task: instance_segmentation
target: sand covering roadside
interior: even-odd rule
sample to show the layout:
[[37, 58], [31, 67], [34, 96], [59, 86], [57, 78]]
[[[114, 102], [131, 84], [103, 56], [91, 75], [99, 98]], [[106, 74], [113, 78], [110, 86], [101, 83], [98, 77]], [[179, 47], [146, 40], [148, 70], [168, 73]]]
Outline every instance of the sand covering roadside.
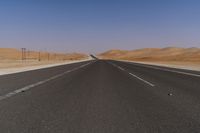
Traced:
[[20, 63], [20, 66], [18, 63], [13, 65], [16, 65], [14, 66], [18, 65], [17, 67], [11, 67], [11, 66], [8, 68], [0, 68], [0, 75], [3, 75], [15, 73], [23, 72], [27, 71], [40, 69], [45, 68], [53, 67], [63, 65], [74, 63], [82, 62], [92, 60], [89, 56], [88, 58], [81, 60], [68, 61], [56, 62], [41, 62], [40, 64], [36, 63], [34, 64], [35, 63], [30, 64], [32, 63], [23, 62], [25, 63], [22, 65]]

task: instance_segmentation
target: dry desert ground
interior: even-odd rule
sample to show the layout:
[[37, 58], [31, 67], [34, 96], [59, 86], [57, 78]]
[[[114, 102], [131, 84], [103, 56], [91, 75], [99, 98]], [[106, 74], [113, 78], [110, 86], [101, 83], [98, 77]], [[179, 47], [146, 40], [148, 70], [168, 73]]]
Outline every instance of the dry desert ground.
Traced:
[[0, 48], [0, 68], [4, 68], [30, 66], [41, 65], [46, 64], [50, 64], [62, 62], [78, 60], [86, 59], [87, 57], [88, 56], [84, 54], [74, 53], [69, 54], [55, 53], [42, 52], [32, 51], [28, 51], [28, 49], [25, 53], [25, 56], [23, 60], [22, 57], [22, 51], [18, 49], [8, 48]]

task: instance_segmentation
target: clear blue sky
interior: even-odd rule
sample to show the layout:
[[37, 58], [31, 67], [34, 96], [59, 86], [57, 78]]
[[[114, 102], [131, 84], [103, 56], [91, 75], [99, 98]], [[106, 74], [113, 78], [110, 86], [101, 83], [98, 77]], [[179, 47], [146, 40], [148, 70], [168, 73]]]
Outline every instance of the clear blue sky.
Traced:
[[19, 48], [24, 47], [36, 50], [45, 50], [65, 52], [83, 52], [90, 53], [101, 52], [110, 49], [132, 49], [148, 47], [166, 47], [170, 46], [187, 47], [200, 47], [200, 0], [0, 0], [0, 47], [12, 47]]

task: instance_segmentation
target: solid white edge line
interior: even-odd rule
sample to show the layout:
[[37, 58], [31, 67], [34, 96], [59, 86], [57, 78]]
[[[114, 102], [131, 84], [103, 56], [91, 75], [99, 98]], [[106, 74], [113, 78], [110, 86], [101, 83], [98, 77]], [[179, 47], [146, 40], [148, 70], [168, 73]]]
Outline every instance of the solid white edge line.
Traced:
[[49, 68], [61, 66], [71, 64], [83, 62], [88, 61], [93, 61], [93, 59], [88, 59], [84, 60], [75, 61], [67, 62], [53, 64], [49, 64], [43, 65], [33, 66], [21, 67], [17, 68], [20, 70], [15, 70], [15, 68], [11, 68], [11, 72], [9, 68], [9, 72], [7, 69], [1, 69], [0, 72], [0, 76], [2, 76], [10, 74], [15, 74], [19, 73], [32, 71], [37, 70]]
[[1, 96], [0, 97], [0, 101], [6, 99], [15, 95], [22, 92], [30, 89], [34, 87], [38, 86], [54, 79], [56, 79], [66, 74], [74, 71], [84, 67], [90, 64], [91, 63], [86, 63], [88, 64], [85, 64], [71, 70], [66, 71], [60, 74], [58, 74], [49, 78], [38, 82], [24, 87], [13, 91]]
[[[169, 67], [169, 69], [163, 68], [159, 68], [159, 66], [157, 67], [155, 66], [149, 66], [149, 64], [144, 64], [133, 62], [121, 61], [119, 62], [124, 62], [135, 65], [139, 66], [148, 67], [146, 68], [151, 68], [155, 69], [160, 70], [171, 72], [182, 74], [191, 76], [200, 77], [200, 75], [199, 74], [195, 74], [187, 72], [183, 72], [175, 70], [168, 70], [172, 68]], [[161, 67], [166, 67], [164, 66], [160, 66]], [[175, 69], [177, 68], [173, 68], [171, 69]]]
[[146, 66], [154, 69], [156, 69], [166, 71], [177, 73], [191, 76], [200, 77], [200, 75], [199, 74], [195, 74], [191, 73], [178, 71], [174, 70], [169, 70], [164, 68], [160, 68], [151, 66]]

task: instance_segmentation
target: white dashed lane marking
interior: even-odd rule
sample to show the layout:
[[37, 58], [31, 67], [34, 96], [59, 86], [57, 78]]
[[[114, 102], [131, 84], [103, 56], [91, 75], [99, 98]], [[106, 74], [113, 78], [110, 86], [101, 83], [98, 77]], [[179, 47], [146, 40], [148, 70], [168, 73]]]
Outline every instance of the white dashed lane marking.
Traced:
[[141, 78], [134, 74], [130, 73], [129, 72], [130, 75], [140, 80], [153, 87], [155, 86], [155, 85]]
[[138, 76], [125, 70], [125, 69], [121, 67], [116, 65], [117, 64], [111, 63], [109, 64], [114, 65], [112, 66], [116, 67], [121, 70], [124, 71], [128, 72], [127, 73], [135, 78], [136, 78], [149, 85], [152, 87], [156, 86], [152, 83], [146, 80], [145, 80]]
[[8, 98], [13, 96], [17, 94], [28, 90], [40, 85], [50, 81], [58, 78], [62, 76], [64, 76], [64, 75], [79, 69], [84, 67], [90, 64], [91, 63], [87, 63], [87, 64], [82, 65], [71, 70], [66, 71], [60, 74], [58, 74], [54, 76], [44, 80], [38, 82], [24, 87], [16, 90], [12, 92], [10, 92], [4, 95], [0, 96], [0, 101]]

